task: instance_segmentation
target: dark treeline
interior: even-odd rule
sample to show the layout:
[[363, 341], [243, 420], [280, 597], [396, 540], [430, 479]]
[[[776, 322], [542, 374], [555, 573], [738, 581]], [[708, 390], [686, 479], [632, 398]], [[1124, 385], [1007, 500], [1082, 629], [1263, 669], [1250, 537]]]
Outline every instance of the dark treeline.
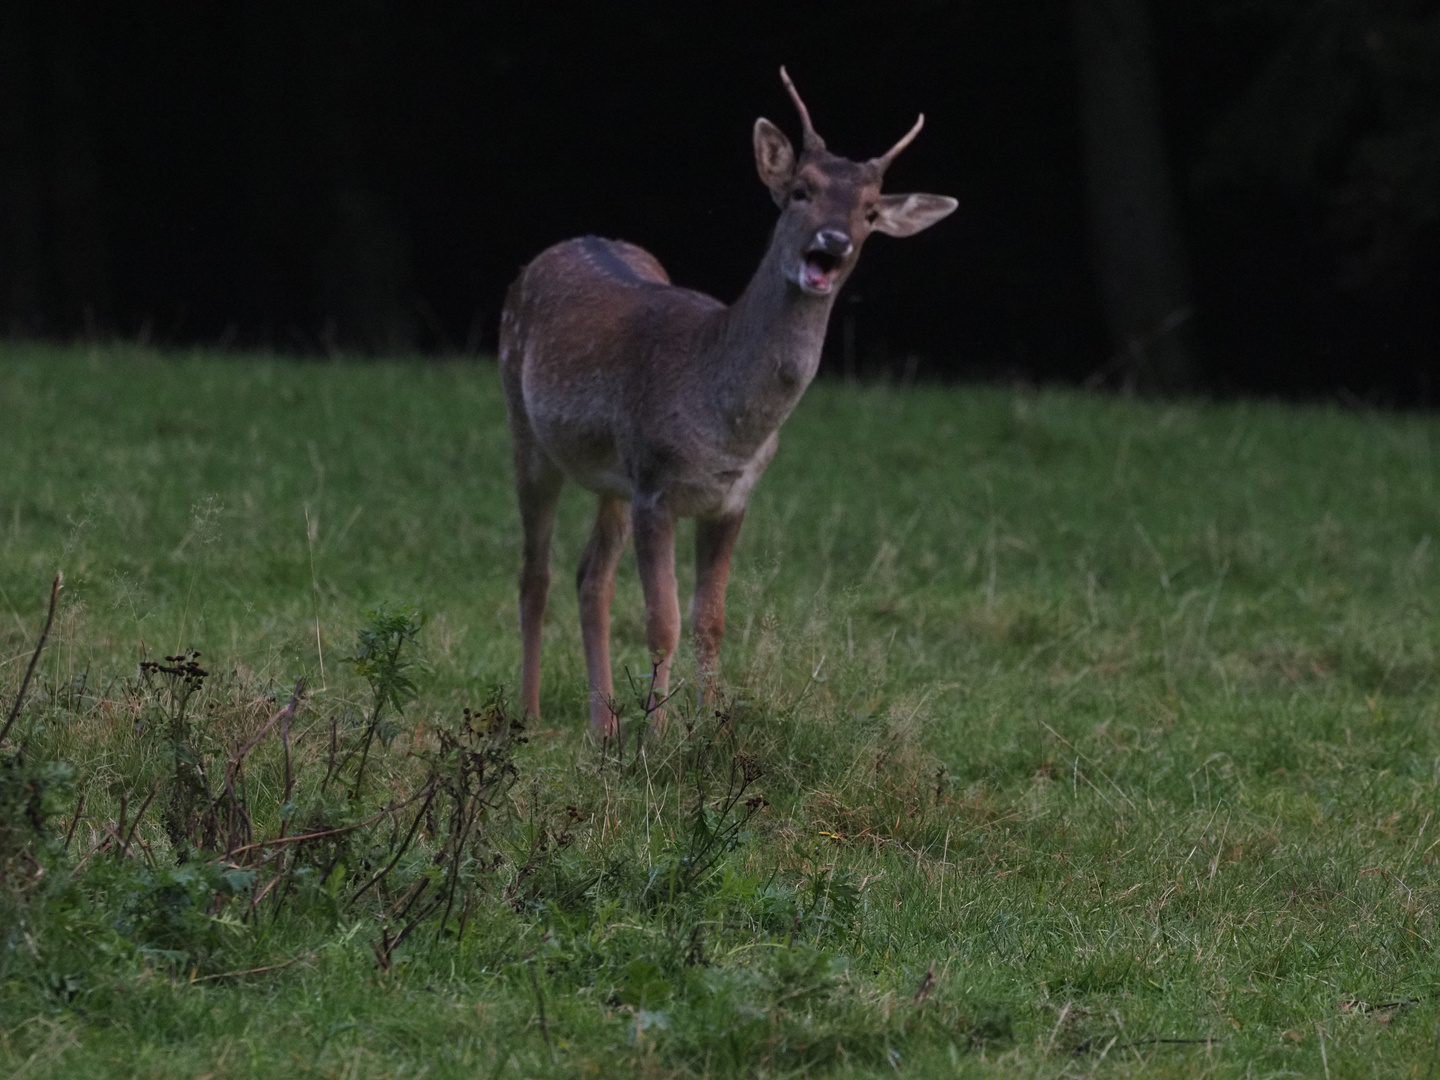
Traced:
[[303, 4], [9, 0], [0, 6], [0, 328], [15, 336], [107, 336], [295, 351], [488, 351], [504, 289], [522, 262], [553, 241], [583, 232], [625, 237], [654, 250], [677, 281], [732, 299], [758, 261], [774, 212], [751, 163], [750, 128], [757, 114], [799, 130], [775, 70], [787, 63], [832, 149], [860, 158], [887, 148], [923, 109], [928, 127], [890, 173], [889, 187], [954, 194], [962, 206], [952, 219], [905, 245], [874, 241], [837, 307], [827, 362], [834, 370], [1145, 384], [1226, 392], [1347, 393], [1429, 403], [1440, 338], [1440, 2], [1413, 0], [901, 0], [893, 3], [421, 5], [382, 0]]

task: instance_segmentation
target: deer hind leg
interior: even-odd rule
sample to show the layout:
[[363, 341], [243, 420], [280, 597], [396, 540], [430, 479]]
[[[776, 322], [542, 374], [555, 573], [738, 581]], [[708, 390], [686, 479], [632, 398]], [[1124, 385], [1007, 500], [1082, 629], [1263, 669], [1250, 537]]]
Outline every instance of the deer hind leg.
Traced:
[[731, 559], [744, 516], [742, 509], [735, 513], [711, 520], [698, 520], [696, 526], [696, 582], [692, 610], [692, 631], [695, 651], [699, 701], [702, 706], [713, 700], [719, 669], [719, 653], [725, 625], [725, 600]]
[[522, 696], [524, 713], [539, 718], [540, 657], [542, 626], [550, 580], [550, 553], [551, 539], [563, 478], [558, 468], [532, 443], [527, 454], [517, 438], [516, 453], [517, 492], [524, 535], [519, 607], [522, 643]]
[[680, 635], [680, 618], [675, 567], [674, 544], [675, 531], [674, 518], [658, 496], [637, 495], [631, 506], [637, 558], [646, 607], [646, 636], [651, 659], [653, 676], [647, 709], [658, 728], [663, 728], [665, 720], [663, 704], [668, 690], [670, 671]]
[[614, 697], [609, 645], [610, 609], [614, 594], [616, 571], [630, 530], [629, 509], [624, 500], [602, 495], [599, 501], [596, 519], [590, 539], [580, 561], [577, 577], [580, 617], [588, 675], [591, 731], [597, 737], [614, 736], [618, 726]]

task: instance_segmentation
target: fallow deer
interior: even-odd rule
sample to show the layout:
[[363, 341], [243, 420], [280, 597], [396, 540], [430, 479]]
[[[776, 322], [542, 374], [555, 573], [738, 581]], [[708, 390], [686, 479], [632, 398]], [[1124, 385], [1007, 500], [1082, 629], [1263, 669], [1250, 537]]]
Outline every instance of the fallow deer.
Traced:
[[741, 296], [729, 308], [705, 294], [674, 286], [655, 257], [633, 244], [590, 236], [558, 243], [529, 262], [509, 289], [501, 318], [500, 366], [512, 436], [514, 467], [524, 538], [520, 594], [523, 709], [539, 717], [541, 623], [548, 593], [551, 534], [562, 484], [567, 477], [598, 496], [598, 514], [578, 571], [579, 606], [589, 686], [591, 731], [604, 738], [617, 730], [609, 649], [609, 613], [619, 558], [633, 530], [646, 611], [646, 636], [653, 667], [649, 707], [659, 723], [680, 630], [674, 547], [676, 518], [696, 517], [696, 576], [691, 626], [702, 701], [712, 694], [723, 630], [726, 580], [750, 491], [776, 453], [778, 430], [816, 374], [831, 306], [871, 232], [907, 237], [941, 220], [957, 207], [952, 197], [880, 193], [887, 167], [921, 130], [924, 116], [883, 156], [859, 163], [830, 153], [784, 68], [779, 71], [804, 127], [800, 154], [776, 125], [761, 117], [753, 127], [757, 172], [782, 210], [759, 268]]

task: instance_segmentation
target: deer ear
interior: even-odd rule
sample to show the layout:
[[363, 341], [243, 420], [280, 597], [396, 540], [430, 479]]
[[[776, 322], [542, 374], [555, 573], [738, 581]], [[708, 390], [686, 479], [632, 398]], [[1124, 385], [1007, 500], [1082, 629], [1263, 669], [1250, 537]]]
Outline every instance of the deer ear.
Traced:
[[757, 169], [762, 182], [769, 188], [777, 204], [782, 204], [794, 171], [795, 157], [791, 142], [773, 123], [763, 118], [756, 120], [753, 132], [753, 139]]
[[879, 215], [872, 226], [874, 230], [896, 237], [907, 237], [920, 232], [951, 214], [959, 204], [954, 198], [929, 194], [914, 193], [910, 194], [894, 194], [881, 196], [877, 210]]

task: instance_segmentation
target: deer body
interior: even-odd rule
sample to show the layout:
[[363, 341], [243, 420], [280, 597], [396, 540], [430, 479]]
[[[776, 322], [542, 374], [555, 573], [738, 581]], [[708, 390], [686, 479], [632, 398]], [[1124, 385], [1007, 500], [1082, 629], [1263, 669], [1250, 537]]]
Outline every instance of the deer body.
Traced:
[[590, 688], [592, 730], [603, 737], [616, 728], [607, 634], [615, 571], [628, 535], [633, 531], [646, 605], [646, 634], [654, 668], [651, 703], [659, 718], [680, 628], [674, 568], [674, 519], [695, 517], [697, 574], [692, 620], [701, 693], [708, 696], [718, 664], [729, 563], [750, 492], [776, 453], [779, 429], [817, 372], [831, 305], [870, 230], [908, 236], [953, 211], [955, 202], [938, 196], [880, 196], [878, 184], [889, 161], [919, 131], [919, 124], [884, 158], [860, 164], [827, 153], [783, 70], [805, 126], [805, 151], [797, 159], [786, 137], [767, 120], [756, 121], [756, 166], [783, 211], [760, 267], [740, 298], [729, 308], [704, 294], [673, 286], [655, 257], [630, 243], [587, 237], [556, 244], [527, 265], [509, 291], [501, 320], [500, 362], [507, 403], [525, 545], [521, 578], [522, 692], [524, 710], [538, 716], [540, 626], [548, 590], [550, 536], [561, 486], [567, 477], [599, 496], [597, 520], [579, 568], [580, 610]]
[[[518, 358], [519, 405], [537, 443], [566, 476], [598, 495], [629, 499], [649, 488], [664, 487], [670, 512], [679, 517], [711, 517], [740, 510], [774, 451], [778, 430], [816, 373], [830, 301], [793, 303], [771, 323], [789, 324], [757, 342], [745, 325], [749, 296], [728, 309], [708, 296], [669, 285], [651, 256], [630, 244], [589, 237], [553, 246], [529, 265], [512, 292], [506, 307], [518, 327], [506, 342], [507, 370]], [[627, 256], [656, 275], [622, 280], [611, 266]], [[538, 323], [546, 327], [543, 335], [526, 332]]]

